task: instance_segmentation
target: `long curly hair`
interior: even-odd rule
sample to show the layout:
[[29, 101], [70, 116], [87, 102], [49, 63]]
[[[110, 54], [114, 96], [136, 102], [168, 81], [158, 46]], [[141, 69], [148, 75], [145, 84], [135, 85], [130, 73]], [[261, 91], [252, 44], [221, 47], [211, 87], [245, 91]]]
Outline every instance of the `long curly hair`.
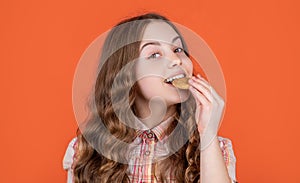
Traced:
[[[108, 34], [103, 46], [99, 64], [98, 73], [94, 89], [90, 97], [89, 104], [91, 113], [84, 123], [84, 127], [77, 131], [77, 142], [73, 165], [74, 173], [74, 182], [79, 183], [130, 182], [128, 174], [128, 164], [126, 164], [126, 155], [128, 151], [128, 144], [132, 143], [137, 135], [135, 129], [126, 124], [134, 124], [134, 116], [136, 109], [135, 102], [135, 97], [137, 89], [135, 73], [131, 71], [135, 68], [133, 60], [139, 57], [139, 49], [140, 43], [145, 27], [154, 19], [168, 23], [180, 36], [182, 41], [185, 52], [189, 57], [187, 47], [183, 38], [177, 28], [165, 17], [155, 13], [148, 13], [142, 15], [127, 19], [116, 25]], [[169, 139], [168, 148], [172, 153], [169, 157], [155, 163], [156, 168], [155, 177], [161, 182], [166, 182], [167, 170], [171, 171], [175, 177], [177, 182], [200, 182], [200, 139], [199, 134], [195, 127], [195, 102], [191, 94], [187, 101], [177, 104], [177, 114], [174, 121], [168, 128], [167, 133]]]

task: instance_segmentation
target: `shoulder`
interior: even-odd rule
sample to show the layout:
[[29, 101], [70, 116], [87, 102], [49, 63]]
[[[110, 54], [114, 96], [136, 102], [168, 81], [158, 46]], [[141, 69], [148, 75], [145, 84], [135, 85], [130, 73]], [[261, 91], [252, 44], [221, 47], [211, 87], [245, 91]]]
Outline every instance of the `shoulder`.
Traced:
[[70, 170], [72, 166], [73, 162], [73, 160], [75, 152], [75, 146], [77, 142], [77, 137], [74, 138], [70, 141], [66, 150], [65, 153], [63, 160], [63, 168], [66, 170]]
[[226, 166], [227, 165], [231, 162], [235, 162], [236, 160], [236, 158], [234, 154], [232, 142], [229, 138], [225, 138], [225, 137], [218, 136], [218, 139], [220, 143], [220, 147], [221, 149], [226, 162]]
[[220, 147], [223, 148], [227, 147], [228, 148], [232, 148], [232, 142], [229, 138], [221, 137], [223, 136], [219, 136], [217, 137], [220, 143]]
[[228, 171], [229, 174], [232, 179], [232, 180], [236, 180], [236, 159], [235, 154], [233, 148], [232, 141], [228, 138], [223, 137], [219, 136], [218, 135], [218, 139], [220, 143], [220, 148], [221, 148], [225, 163], [227, 167]]

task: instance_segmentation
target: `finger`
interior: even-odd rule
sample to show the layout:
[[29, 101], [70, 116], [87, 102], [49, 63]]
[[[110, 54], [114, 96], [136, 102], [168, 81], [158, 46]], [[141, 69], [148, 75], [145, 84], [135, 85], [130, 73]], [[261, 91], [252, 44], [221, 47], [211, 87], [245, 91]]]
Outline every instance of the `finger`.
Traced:
[[193, 77], [192, 80], [197, 83], [203, 86], [208, 92], [212, 94], [213, 93], [212, 88], [209, 84], [205, 83], [204, 81], [199, 79], [195, 77]]
[[192, 79], [196, 82], [204, 86], [205, 86], [205, 87], [210, 94], [212, 95], [215, 100], [219, 100], [220, 98], [217, 93], [211, 85], [203, 78], [202, 79], [200, 75], [198, 75], [198, 78], [194, 77]]
[[[203, 84], [209, 91], [210, 85], [207, 81], [202, 78], [201, 77], [200, 75], [197, 75], [197, 77], [193, 76], [192, 79], [197, 82]], [[200, 78], [198, 77], [200, 76]]]
[[212, 93], [213, 97], [218, 101], [224, 101], [223, 99], [216, 91], [208, 82], [209, 81], [204, 80], [206, 79], [204, 78], [199, 74], [196, 76], [200, 79], [196, 79], [197, 81], [202, 83], [208, 88], [209, 88], [208, 90]]
[[201, 79], [202, 80], [206, 83], [209, 84], [209, 82], [203, 77], [199, 74], [197, 74], [197, 78]]
[[194, 88], [202, 93], [207, 99], [208, 100], [211, 102], [213, 102], [213, 97], [210, 91], [208, 91], [208, 89], [206, 87], [199, 83], [194, 81], [195, 80], [189, 80], [190, 85], [194, 87]]
[[192, 86], [190, 86], [189, 89], [196, 100], [196, 101], [198, 105], [200, 101], [200, 104], [207, 105], [209, 105], [209, 102], [206, 97], [202, 94], [196, 89]]

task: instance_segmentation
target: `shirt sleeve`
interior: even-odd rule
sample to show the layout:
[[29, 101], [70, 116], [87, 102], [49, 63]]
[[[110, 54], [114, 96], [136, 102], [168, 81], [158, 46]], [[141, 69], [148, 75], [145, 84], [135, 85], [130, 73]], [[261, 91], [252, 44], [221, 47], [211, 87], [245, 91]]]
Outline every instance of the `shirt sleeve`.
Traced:
[[229, 175], [232, 181], [232, 183], [237, 183], [236, 176], [236, 157], [235, 157], [233, 149], [231, 140], [230, 139], [218, 136], [218, 137], [220, 144], [220, 145], [224, 159], [228, 172]]
[[73, 183], [73, 171], [72, 167], [74, 159], [75, 150], [74, 147], [76, 143], [77, 139], [77, 137], [74, 138], [70, 141], [64, 156], [63, 161], [63, 166], [64, 170], [66, 170], [68, 174], [67, 175], [67, 183]]

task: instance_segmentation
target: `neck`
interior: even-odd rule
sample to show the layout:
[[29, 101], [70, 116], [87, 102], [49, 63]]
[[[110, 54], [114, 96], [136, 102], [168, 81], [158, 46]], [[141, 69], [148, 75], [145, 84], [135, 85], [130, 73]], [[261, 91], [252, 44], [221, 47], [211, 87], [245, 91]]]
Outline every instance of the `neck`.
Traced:
[[164, 100], [159, 97], [155, 97], [150, 100], [151, 101], [141, 100], [136, 100], [135, 104], [137, 109], [136, 110], [139, 120], [149, 128], [152, 128], [158, 125], [163, 121], [164, 121], [173, 115], [176, 111], [176, 105], [167, 105]]

